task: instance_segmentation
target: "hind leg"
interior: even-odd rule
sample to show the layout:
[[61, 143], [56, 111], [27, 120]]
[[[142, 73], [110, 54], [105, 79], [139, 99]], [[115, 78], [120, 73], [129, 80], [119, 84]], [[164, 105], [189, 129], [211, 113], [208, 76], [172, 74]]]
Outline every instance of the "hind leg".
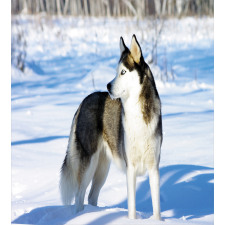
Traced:
[[76, 213], [77, 213], [83, 210], [84, 208], [84, 200], [86, 189], [85, 187], [83, 191], [82, 187], [76, 194], [75, 197]]
[[89, 164], [85, 169], [80, 175], [80, 181], [79, 188], [76, 190], [75, 197], [76, 212], [79, 212], [83, 210], [84, 208], [84, 199], [86, 191], [86, 190], [92, 179], [96, 170], [97, 165], [98, 161], [99, 153], [95, 153], [97, 154], [93, 155], [91, 160]]
[[110, 165], [110, 161], [106, 155], [107, 154], [103, 151], [102, 150], [99, 156], [98, 165], [95, 172], [92, 182], [92, 186], [88, 197], [88, 203], [94, 206], [97, 206], [98, 197], [101, 189], [107, 177]]

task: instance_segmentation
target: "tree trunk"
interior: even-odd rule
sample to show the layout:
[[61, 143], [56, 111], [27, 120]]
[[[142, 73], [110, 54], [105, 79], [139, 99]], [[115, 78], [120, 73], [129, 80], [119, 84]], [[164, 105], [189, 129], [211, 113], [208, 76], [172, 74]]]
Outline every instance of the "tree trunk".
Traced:
[[123, 1], [126, 5], [127, 6], [126, 9], [126, 16], [129, 16], [129, 13], [128, 8], [133, 14], [133, 15], [137, 16], [137, 9], [135, 9], [131, 2], [128, 0], [123, 0]]
[[173, 4], [173, 0], [168, 0], [168, 15], [170, 15], [170, 17], [173, 13], [173, 7], [174, 9]]
[[165, 17], [166, 13], [166, 6], [167, 0], [163, 0], [162, 12], [162, 16], [163, 14]]
[[42, 12], [46, 11], [45, 10], [44, 4], [43, 0], [40, 0], [40, 7]]
[[40, 4], [39, 0], [36, 0], [36, 5], [35, 12], [38, 13], [39, 13], [40, 9]]
[[88, 10], [88, 0], [84, 0], [83, 3], [84, 1], [84, 15], [87, 16], [89, 15]]
[[141, 19], [142, 19], [143, 14], [142, 16], [143, 10], [143, 0], [136, 0], [135, 3], [136, 8], [137, 12], [137, 16], [138, 20]]
[[61, 9], [60, 0], [56, 0], [57, 12], [58, 15], [61, 15]]
[[155, 8], [156, 15], [159, 16], [161, 15], [161, 2], [158, 0], [154, 0]]
[[75, 15], [74, 16], [76, 15], [76, 10], [75, 12], [76, 8], [74, 7], [75, 3], [76, 5], [75, 0], [71, 0], [70, 3], [70, 11], [71, 15]]
[[184, 14], [187, 15], [188, 13], [189, 8], [190, 0], [187, 0], [185, 3], [184, 10]]
[[66, 0], [65, 3], [63, 11], [63, 14], [66, 15], [68, 10], [69, 2], [69, 0]]
[[177, 13], [179, 17], [181, 16], [182, 12], [183, 0], [176, 0], [176, 3]]
[[55, 0], [51, 0], [50, 9], [51, 7], [50, 11], [51, 9], [51, 14], [56, 14], [56, 10], [57, 12], [56, 7]]
[[23, 7], [22, 11], [25, 15], [26, 14], [28, 13], [28, 9], [27, 2], [26, 0], [23, 0]]
[[49, 15], [50, 11], [50, 5], [49, 0], [47, 0], [46, 3], [46, 11]]
[[[109, 1], [110, 0], [106, 1], [106, 5], [107, 15], [108, 19], [110, 16], [110, 5]], [[100, 11], [99, 14], [101, 13]]]
[[75, 5], [75, 1], [74, 4], [74, 11], [77, 13], [74, 13], [78, 16], [84, 14], [82, 12], [81, 1], [79, 0], [77, 0]]
[[200, 0], [196, 0], [197, 8], [198, 15], [201, 15], [202, 14], [202, 10], [201, 1]]
[[213, 15], [214, 13], [214, 0], [210, 0], [209, 5], [209, 9], [210, 15]]

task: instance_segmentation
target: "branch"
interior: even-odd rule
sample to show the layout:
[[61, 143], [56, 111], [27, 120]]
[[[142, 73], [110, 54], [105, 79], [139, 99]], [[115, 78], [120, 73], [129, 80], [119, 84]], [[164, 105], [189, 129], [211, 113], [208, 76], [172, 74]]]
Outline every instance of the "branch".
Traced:
[[137, 11], [136, 10], [129, 0], [123, 0], [123, 1], [128, 7], [131, 11], [131, 13], [132, 11], [134, 15], [137, 16]]

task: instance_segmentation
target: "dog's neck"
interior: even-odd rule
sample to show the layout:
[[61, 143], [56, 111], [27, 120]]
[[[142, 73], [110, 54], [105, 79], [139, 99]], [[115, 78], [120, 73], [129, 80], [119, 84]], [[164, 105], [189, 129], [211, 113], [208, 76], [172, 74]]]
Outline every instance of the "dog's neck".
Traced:
[[[124, 112], [124, 115], [126, 119], [130, 118], [130, 117], [134, 119], [134, 118], [138, 118], [138, 117], [142, 116], [140, 98], [140, 90], [136, 90], [126, 98], [121, 99], [122, 104]], [[133, 122], [135, 122], [134, 120]]]
[[143, 85], [138, 87], [126, 98], [121, 99], [122, 105], [123, 105], [124, 115], [126, 119], [132, 119], [138, 118], [144, 121], [147, 126], [153, 118], [155, 114], [160, 115], [161, 113], [160, 100], [157, 96], [157, 91], [152, 85], [150, 81], [146, 77], [144, 81], [145, 83], [144, 87]]

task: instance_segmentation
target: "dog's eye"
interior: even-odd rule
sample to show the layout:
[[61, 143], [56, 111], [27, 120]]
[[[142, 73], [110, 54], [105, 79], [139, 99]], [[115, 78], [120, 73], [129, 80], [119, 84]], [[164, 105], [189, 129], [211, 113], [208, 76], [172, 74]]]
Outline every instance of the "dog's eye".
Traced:
[[121, 75], [123, 75], [127, 72], [124, 70], [123, 70], [121, 71]]

